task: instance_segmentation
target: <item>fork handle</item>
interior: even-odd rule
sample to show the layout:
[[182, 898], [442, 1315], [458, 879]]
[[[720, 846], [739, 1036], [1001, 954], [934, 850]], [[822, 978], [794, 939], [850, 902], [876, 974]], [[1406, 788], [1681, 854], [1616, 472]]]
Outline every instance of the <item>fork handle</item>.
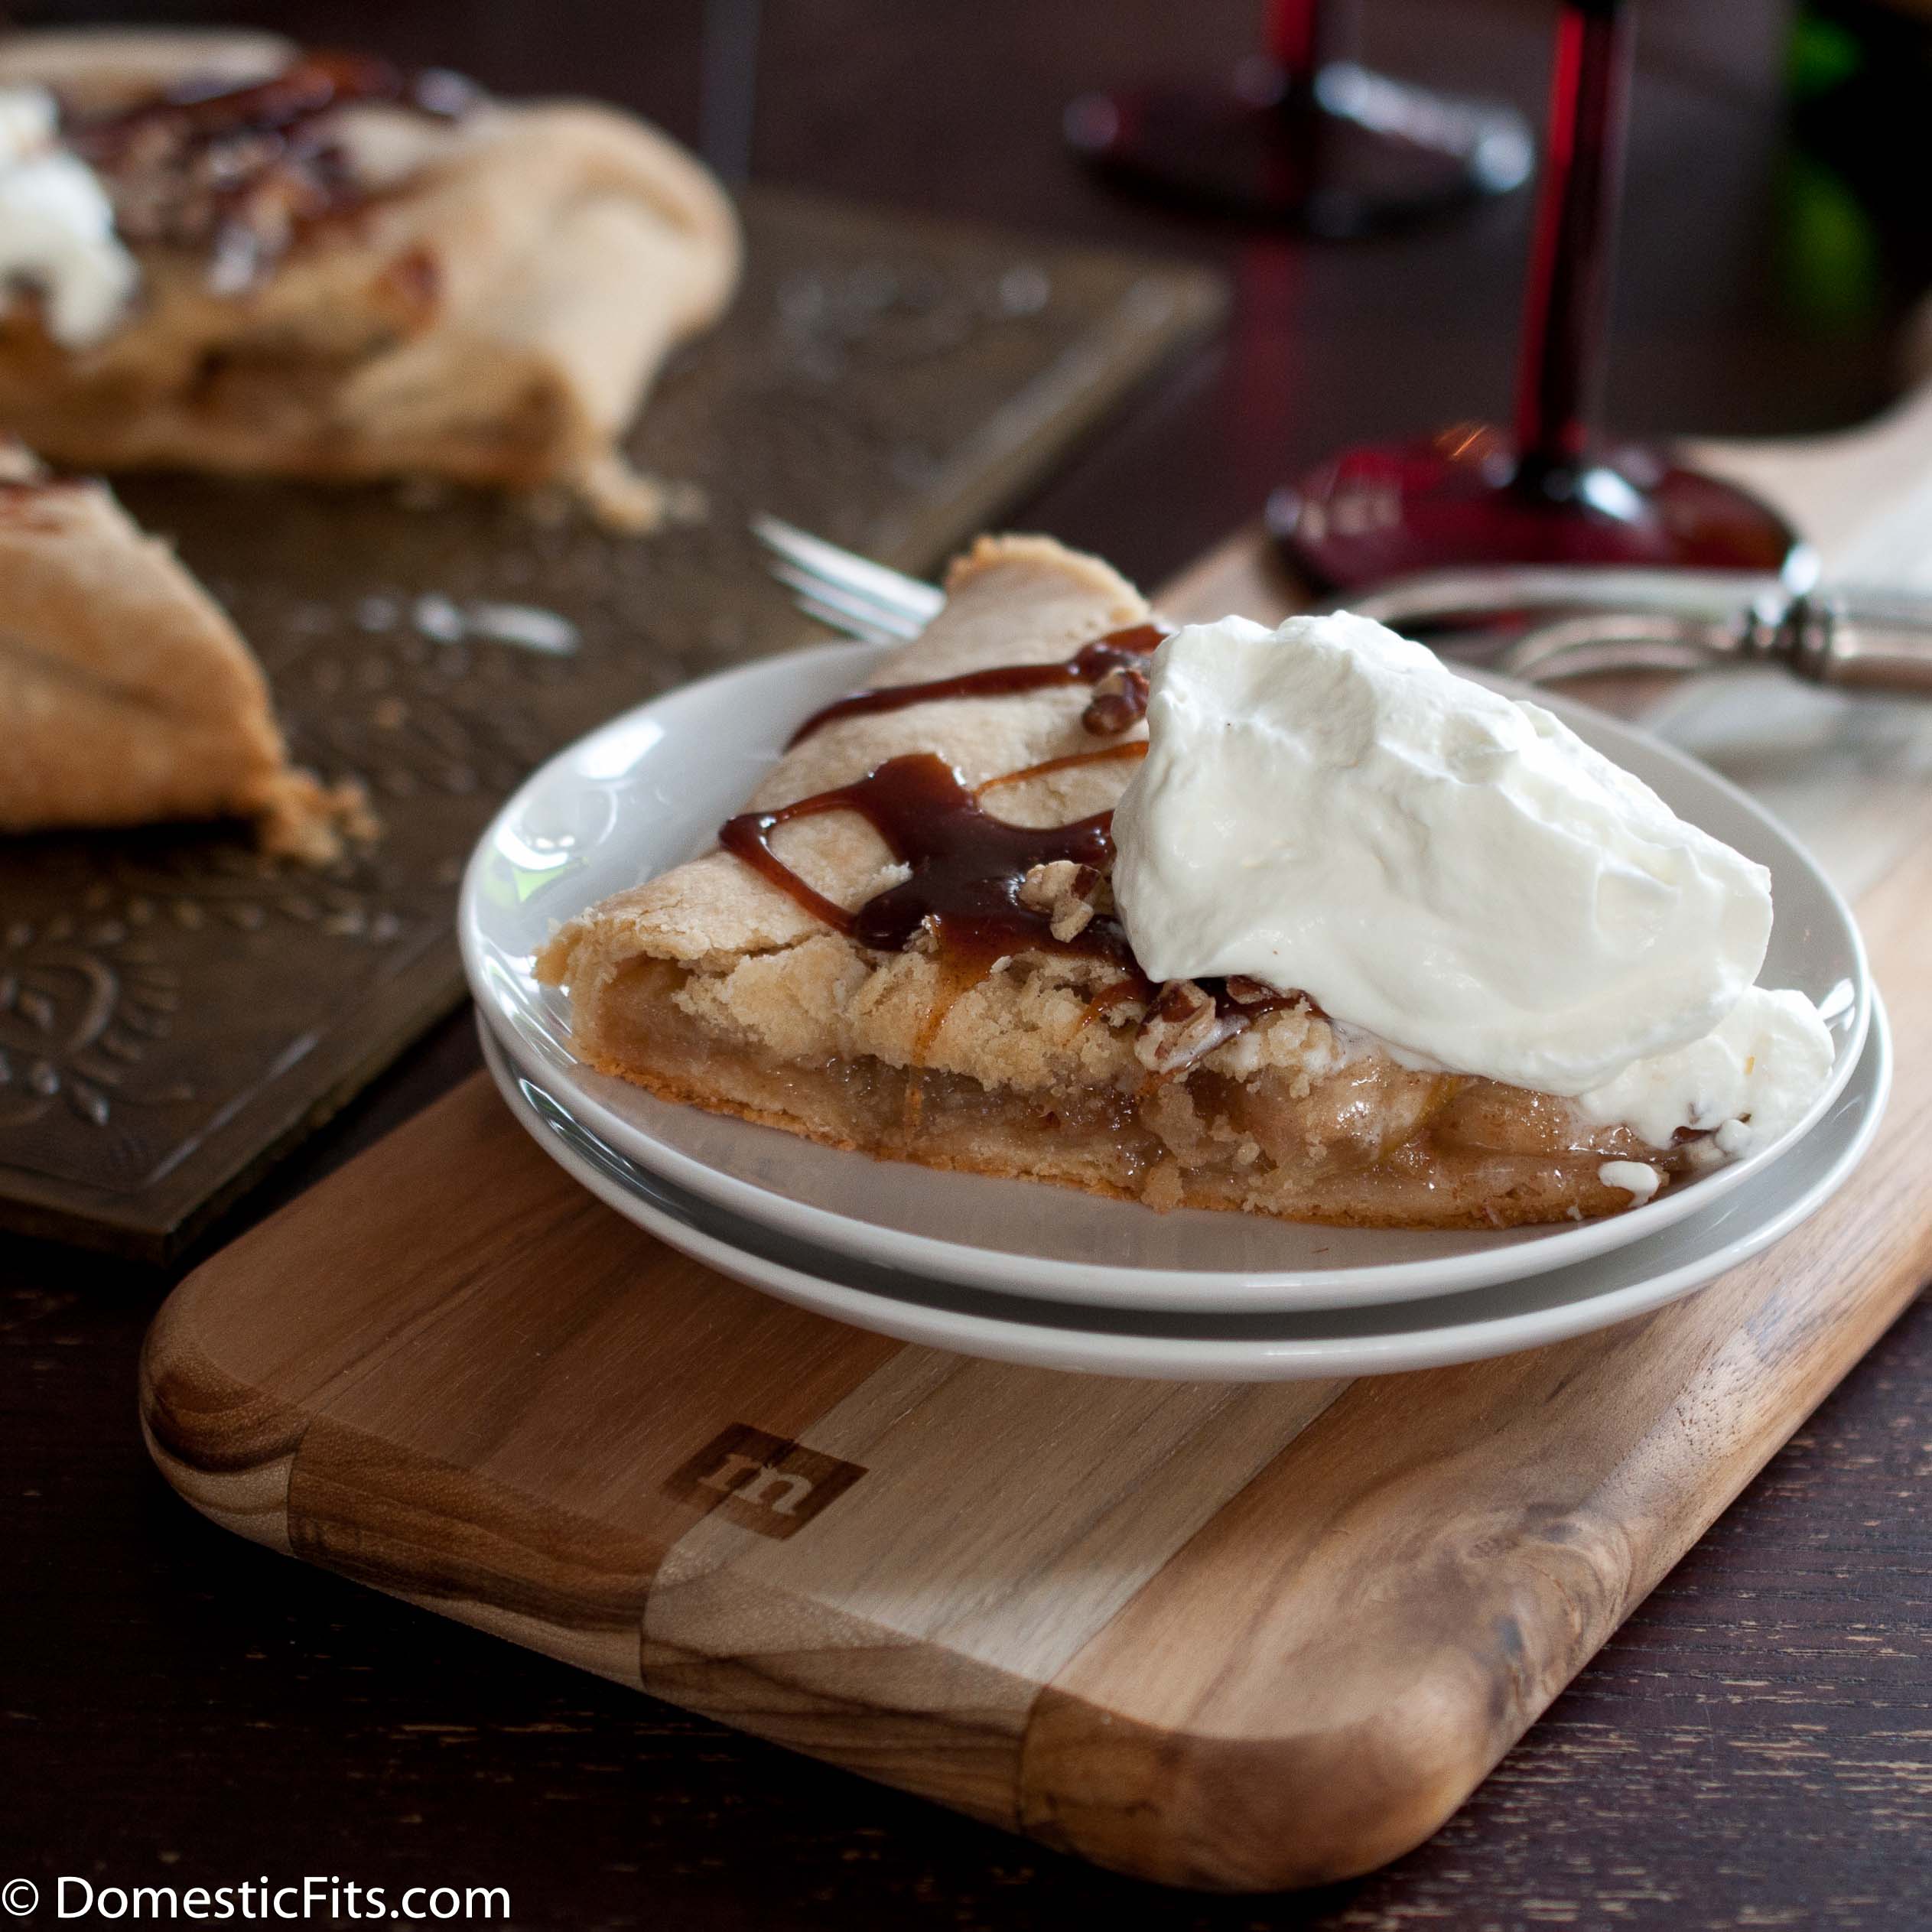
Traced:
[[1932, 695], [1932, 598], [1860, 591], [1825, 593], [1797, 600], [1785, 615], [1775, 641], [1767, 638], [1768, 655], [1782, 658], [1800, 675], [1819, 683], [1849, 688]]

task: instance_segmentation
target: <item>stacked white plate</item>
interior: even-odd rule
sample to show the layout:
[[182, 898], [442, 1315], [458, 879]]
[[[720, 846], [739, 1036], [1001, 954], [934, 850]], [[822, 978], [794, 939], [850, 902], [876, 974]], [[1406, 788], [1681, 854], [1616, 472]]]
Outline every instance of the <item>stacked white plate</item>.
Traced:
[[883, 1163], [656, 1098], [580, 1063], [569, 1048], [567, 1000], [531, 977], [531, 958], [558, 921], [704, 848], [758, 781], [801, 717], [866, 681], [877, 648], [838, 645], [794, 653], [691, 686], [613, 720], [550, 761], [509, 800], [478, 847], [463, 886], [460, 933], [490, 1068], [519, 1119], [561, 1165], [621, 1213], [723, 1273], [847, 1322], [964, 1352], [1108, 1374], [1245, 1380], [1348, 1374], [1438, 1364], [1526, 1348], [1622, 1320], [1690, 1292], [1761, 1251], [1814, 1212], [1850, 1173], [1878, 1125], [1890, 1081], [1890, 1040], [1849, 911], [1806, 853], [1748, 797], [1667, 746], [1588, 708], [1538, 697], [1596, 747], [1651, 785], [1677, 812], [1771, 867], [1778, 916], [1764, 981], [1801, 989], [1820, 1003], [1838, 1042], [1832, 1082], [1807, 1120], [1781, 1140], [1616, 1217], [1552, 1228], [1452, 1234], [1325, 1229], [1236, 1214], [1152, 1211], [1057, 1188]]

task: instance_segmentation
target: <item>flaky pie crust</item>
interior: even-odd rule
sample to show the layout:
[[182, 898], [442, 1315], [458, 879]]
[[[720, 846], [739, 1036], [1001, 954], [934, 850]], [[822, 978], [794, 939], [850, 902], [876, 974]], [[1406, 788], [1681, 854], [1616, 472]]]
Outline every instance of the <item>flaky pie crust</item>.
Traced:
[[[594, 906], [559, 930], [538, 959], [538, 977], [569, 990], [574, 1044], [588, 1062], [662, 1096], [876, 1155], [990, 1174], [1037, 1178], [1157, 1205], [1229, 1208], [1340, 1225], [1490, 1228], [1600, 1215], [1627, 1207], [1631, 1195], [1598, 1179], [1605, 1160], [1643, 1160], [1680, 1172], [1682, 1153], [1644, 1147], [1627, 1129], [1592, 1127], [1556, 1096], [1401, 1067], [1371, 1040], [1348, 1036], [1305, 1005], [1277, 1011], [1175, 1070], [1150, 1071], [1143, 1006], [1098, 1000], [1121, 975], [1107, 959], [1033, 951], [965, 977], [942, 954], [870, 951], [818, 920], [733, 857], [716, 851]], [[1145, 600], [1109, 566], [1041, 538], [982, 538], [951, 571], [947, 603], [921, 638], [883, 665], [878, 684], [916, 683], [996, 665], [1061, 660], [1092, 637], [1147, 618]], [[937, 751], [971, 784], [1094, 747], [1080, 720], [1088, 694], [1078, 688], [927, 701], [831, 723], [781, 758], [748, 804], [762, 812], [841, 786], [907, 751]], [[782, 826], [783, 860], [834, 902], [853, 908], [896, 877], [890, 851], [865, 821], [847, 811]], [[1053, 825], [1111, 807], [1131, 769], [1117, 763], [1088, 766], [1000, 790], [1002, 817]]]

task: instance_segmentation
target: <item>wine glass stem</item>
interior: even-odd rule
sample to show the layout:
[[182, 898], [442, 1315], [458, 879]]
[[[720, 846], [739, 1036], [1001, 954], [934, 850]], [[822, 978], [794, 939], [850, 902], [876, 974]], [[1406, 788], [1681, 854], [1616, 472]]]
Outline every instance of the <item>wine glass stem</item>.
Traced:
[[1630, 11], [1625, 0], [1563, 0], [1559, 24], [1547, 141], [1521, 346], [1515, 438], [1525, 481], [1576, 468], [1585, 455], [1601, 371], [1602, 337], [1620, 183], [1631, 44]]
[[1332, 0], [1265, 0], [1261, 14], [1261, 30], [1270, 63], [1280, 73], [1283, 93], [1290, 96], [1312, 86], [1325, 51], [1325, 34], [1332, 24], [1322, 17], [1334, 9]]

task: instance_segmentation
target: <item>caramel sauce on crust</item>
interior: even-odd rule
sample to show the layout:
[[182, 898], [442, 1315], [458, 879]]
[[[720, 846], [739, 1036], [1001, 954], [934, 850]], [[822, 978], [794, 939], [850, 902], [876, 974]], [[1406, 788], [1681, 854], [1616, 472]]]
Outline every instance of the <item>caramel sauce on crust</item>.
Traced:
[[112, 163], [136, 134], [161, 125], [180, 136], [207, 140], [236, 135], [278, 133], [330, 109], [357, 101], [402, 101], [409, 85], [402, 71], [385, 60], [351, 53], [318, 50], [303, 54], [281, 71], [261, 81], [211, 90], [190, 83], [164, 90], [130, 106], [80, 120], [67, 131], [67, 139], [89, 159]]
[[[1111, 861], [1111, 811], [1055, 827], [1023, 827], [994, 816], [980, 802], [984, 791], [1069, 766], [1143, 754], [1138, 742], [1002, 776], [975, 790], [936, 753], [917, 752], [889, 760], [854, 783], [805, 798], [772, 812], [740, 814], [720, 828], [718, 842], [810, 913], [861, 945], [880, 951], [903, 951], [922, 931], [932, 934], [942, 955], [988, 968], [1000, 956], [1032, 950], [1110, 958], [1131, 968], [1131, 953], [1117, 921], [1098, 916], [1069, 941], [1054, 937], [1049, 915], [1021, 903], [1020, 886], [1033, 867], [1062, 859], [1100, 869]], [[911, 876], [848, 912], [820, 893], [778, 857], [770, 841], [778, 827], [802, 818], [845, 809], [864, 817]]]
[[[938, 951], [955, 997], [1006, 956], [1032, 951], [1107, 960], [1121, 975], [1089, 1002], [1085, 1020], [1104, 1017], [1132, 1003], [1153, 1017], [1163, 1016], [1162, 998], [1185, 1001], [1185, 988], [1161, 992], [1140, 969], [1117, 918], [1098, 913], [1068, 938], [1054, 935], [1051, 914], [1023, 902], [1020, 887], [1034, 868], [1063, 860], [1104, 873], [1114, 860], [1111, 810], [1055, 827], [1023, 827], [993, 815], [981, 802], [988, 792], [1071, 769], [1144, 757], [1144, 740], [1055, 758], [971, 786], [937, 753], [917, 753], [890, 759], [860, 779], [770, 812], [739, 814], [720, 828], [719, 844], [833, 930], [875, 951], [902, 951], [917, 942]], [[949, 678], [860, 691], [812, 714], [789, 741], [794, 746], [833, 721], [936, 700], [1000, 695], [1114, 678], [1098, 728], [1111, 736], [1123, 704], [1145, 714], [1144, 661], [1163, 636], [1154, 626], [1139, 626], [1095, 639], [1065, 660], [1043, 665], [999, 666]], [[854, 811], [868, 822], [910, 876], [849, 911], [818, 892], [777, 856], [771, 840], [779, 827], [801, 818], [838, 811]], [[1239, 979], [1205, 982], [1226, 1039], [1272, 1011], [1299, 1006], [1319, 1013], [1305, 995]]]
[[1166, 635], [1154, 625], [1144, 624], [1123, 628], [1091, 641], [1068, 659], [1043, 664], [999, 666], [924, 682], [863, 690], [827, 705], [805, 720], [788, 742], [786, 750], [795, 747], [832, 723], [853, 717], [890, 713], [920, 702], [960, 698], [1008, 696], [1062, 686], [1097, 685], [1114, 672], [1141, 679], [1138, 705], [1122, 707], [1130, 712], [1119, 724], [1104, 723], [1097, 734], [1113, 735], [1145, 715], [1144, 662]]
[[69, 119], [62, 137], [102, 175], [115, 207], [117, 226], [128, 241], [208, 248], [227, 293], [239, 289], [320, 224], [356, 215], [375, 198], [356, 178], [342, 148], [318, 122], [334, 109], [363, 102], [392, 102], [442, 120], [458, 118], [476, 98], [468, 83], [436, 70], [411, 74], [380, 58], [344, 52], [305, 52], [277, 74], [258, 82], [212, 89], [187, 83], [113, 111]]

